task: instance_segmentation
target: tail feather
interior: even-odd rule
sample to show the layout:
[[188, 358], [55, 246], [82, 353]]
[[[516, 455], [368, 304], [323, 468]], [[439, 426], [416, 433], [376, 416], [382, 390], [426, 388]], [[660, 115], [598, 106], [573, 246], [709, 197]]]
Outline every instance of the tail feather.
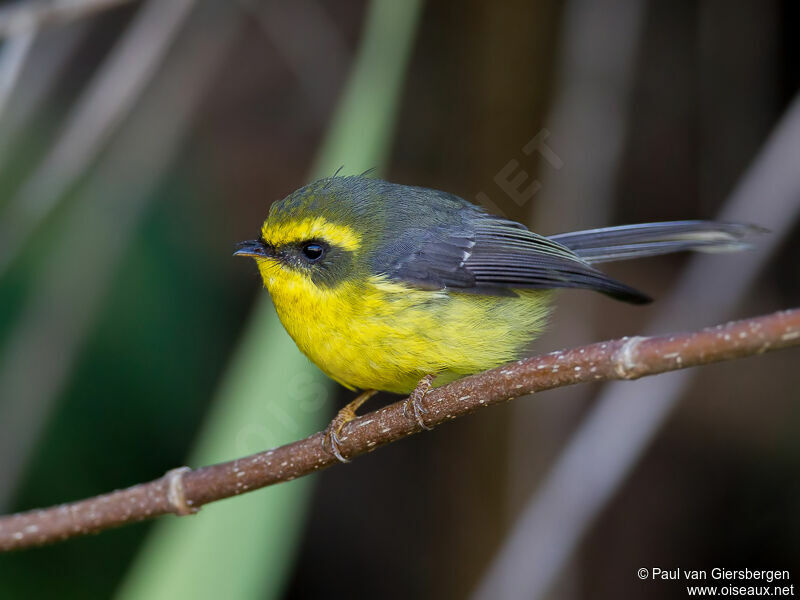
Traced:
[[598, 263], [652, 256], [682, 251], [725, 252], [736, 251], [751, 247], [751, 240], [758, 234], [766, 232], [764, 228], [746, 224], [696, 220], [665, 222], [619, 226], [561, 234], [549, 237], [550, 239], [564, 245], [589, 263]]

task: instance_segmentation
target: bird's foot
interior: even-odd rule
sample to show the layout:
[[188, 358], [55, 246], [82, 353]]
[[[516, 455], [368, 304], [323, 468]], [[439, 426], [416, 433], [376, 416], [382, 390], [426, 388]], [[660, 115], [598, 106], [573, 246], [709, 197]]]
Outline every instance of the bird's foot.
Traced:
[[428, 412], [421, 403], [427, 393], [432, 388], [432, 383], [435, 378], [434, 374], [429, 374], [422, 378], [406, 401], [403, 407], [404, 416], [411, 418], [410, 413], [413, 413], [413, 418], [420, 427], [425, 430], [433, 429], [424, 423], [424, 417]]
[[346, 463], [350, 461], [341, 454], [341, 441], [340, 434], [343, 427], [350, 421], [356, 418], [356, 412], [361, 405], [378, 392], [375, 390], [367, 390], [361, 394], [354, 400], [341, 409], [330, 423], [327, 428], [321, 442], [323, 450], [331, 453], [341, 462]]

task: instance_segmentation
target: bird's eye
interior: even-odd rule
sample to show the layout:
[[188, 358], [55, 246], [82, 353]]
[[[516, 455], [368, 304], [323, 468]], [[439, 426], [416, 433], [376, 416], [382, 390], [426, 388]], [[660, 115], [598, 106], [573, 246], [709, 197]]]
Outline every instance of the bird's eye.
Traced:
[[324, 246], [318, 243], [314, 242], [306, 242], [302, 247], [302, 251], [305, 257], [311, 262], [315, 262], [319, 260], [324, 256], [325, 250]]

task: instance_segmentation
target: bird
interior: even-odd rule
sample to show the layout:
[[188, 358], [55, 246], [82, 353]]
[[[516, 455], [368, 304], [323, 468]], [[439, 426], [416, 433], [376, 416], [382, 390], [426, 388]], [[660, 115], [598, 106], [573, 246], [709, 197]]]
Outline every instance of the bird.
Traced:
[[335, 175], [314, 181], [272, 204], [257, 238], [239, 243], [234, 255], [254, 258], [280, 320], [300, 350], [328, 376], [350, 390], [363, 390], [362, 394], [339, 411], [326, 430], [322, 445], [343, 463], [339, 434], [346, 423], [356, 417], [356, 410], [379, 390], [409, 395], [404, 406], [406, 415], [427, 430], [422, 400], [430, 388], [519, 359], [546, 327], [557, 290], [567, 288], [591, 290], [634, 305], [651, 302], [650, 296], [599, 271], [595, 264], [684, 251], [729, 252], [751, 247], [751, 237], [763, 230], [755, 225], [701, 220], [673, 221], [618, 226], [545, 236], [530, 231], [525, 225], [491, 213], [456, 195], [438, 190], [394, 183], [362, 175]]

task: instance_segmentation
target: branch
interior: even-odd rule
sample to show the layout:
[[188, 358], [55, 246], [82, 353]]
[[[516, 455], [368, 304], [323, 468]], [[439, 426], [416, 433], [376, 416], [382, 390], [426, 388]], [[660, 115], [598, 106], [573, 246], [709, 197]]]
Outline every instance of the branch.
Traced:
[[[487, 406], [528, 394], [579, 383], [623, 379], [630, 379], [758, 354], [800, 344], [800, 312], [800, 308], [705, 329], [697, 332], [663, 336], [623, 338], [525, 359], [460, 380], [429, 392], [423, 400], [427, 425], [432, 427]], [[0, 551], [27, 548], [92, 533], [170, 513], [181, 515], [192, 514], [205, 504], [309, 474], [339, 463], [322, 446], [323, 432], [302, 440], [237, 460], [192, 470], [187, 467], [172, 470], [157, 480], [77, 502], [0, 518]], [[346, 456], [355, 457], [418, 432], [420, 426], [404, 415], [402, 400], [350, 422], [343, 428], [341, 450]]]

